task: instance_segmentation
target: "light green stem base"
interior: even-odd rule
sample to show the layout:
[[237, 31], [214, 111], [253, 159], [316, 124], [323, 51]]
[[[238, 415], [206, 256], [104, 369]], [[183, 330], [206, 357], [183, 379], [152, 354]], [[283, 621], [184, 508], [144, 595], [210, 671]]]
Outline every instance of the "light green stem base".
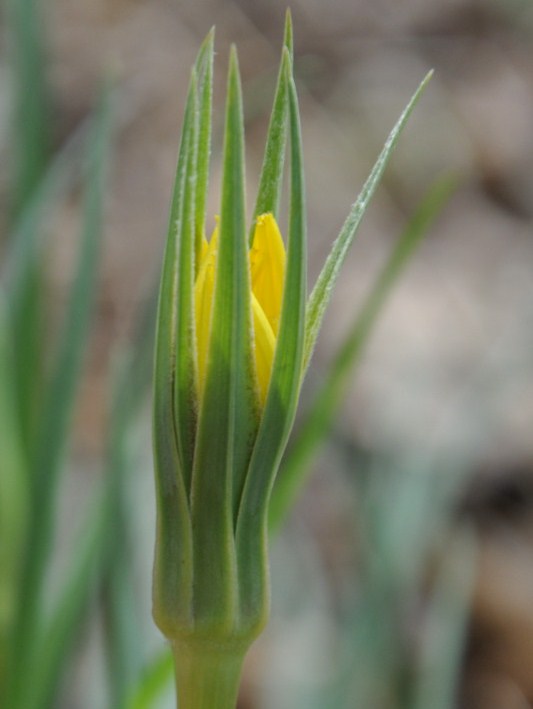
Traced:
[[243, 662], [245, 653], [234, 649], [221, 648], [205, 644], [193, 645], [182, 643], [173, 643], [172, 648], [174, 656], [177, 691], [178, 709], [235, 709], [237, 701]]

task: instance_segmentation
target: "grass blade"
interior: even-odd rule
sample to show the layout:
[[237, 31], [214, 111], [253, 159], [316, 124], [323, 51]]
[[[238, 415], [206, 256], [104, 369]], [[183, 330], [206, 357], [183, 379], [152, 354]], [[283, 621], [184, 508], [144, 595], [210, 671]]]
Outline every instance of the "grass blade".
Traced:
[[28, 265], [24, 280], [18, 283], [18, 299], [15, 306], [10, 312], [10, 325], [13, 348], [17, 354], [13, 368], [13, 377], [16, 391], [13, 412], [17, 418], [22, 440], [22, 447], [26, 463], [31, 473], [35, 470], [30, 461], [34, 453], [39, 418], [42, 405], [42, 392], [44, 384], [44, 371], [42, 351], [42, 341], [45, 330], [45, 319], [43, 294], [44, 288], [43, 266], [35, 261]]
[[[110, 120], [109, 113], [109, 98], [106, 91], [95, 122], [93, 138], [90, 145], [90, 159], [88, 167], [85, 207], [77, 268], [69, 300], [69, 305], [53, 373], [44, 401], [45, 406], [41, 418], [43, 425], [39, 433], [35, 458], [32, 462], [34, 468], [33, 505], [26, 557], [23, 570], [19, 612], [14, 641], [15, 667], [25, 666], [24, 659], [33, 641], [39, 611], [40, 597], [53, 534], [54, 506], [62, 458], [68, 434], [73, 405], [81, 370], [83, 354], [88, 334], [91, 310], [94, 294], [101, 228], [105, 160], [107, 153]], [[13, 703], [14, 707], [23, 677], [14, 672], [11, 678], [15, 685]]]
[[101, 241], [106, 159], [108, 152], [110, 121], [109, 95], [105, 94], [95, 122], [95, 130], [90, 148], [83, 222], [78, 259], [62, 336], [55, 360], [56, 363], [45, 402], [44, 425], [40, 438], [40, 447], [37, 455], [36, 468], [39, 472], [37, 495], [41, 501], [41, 494], [52, 496], [66, 441], [74, 399], [79, 381], [84, 352], [88, 337], [92, 309], [96, 287], [97, 268]]
[[86, 119], [50, 162], [40, 181], [17, 214], [15, 222], [11, 225], [6, 259], [3, 264], [1, 280], [6, 284], [6, 298], [14, 346], [17, 356], [13, 364], [13, 375], [16, 385], [16, 406], [13, 410], [18, 412], [25, 456], [30, 458], [35, 444], [35, 429], [42, 403], [41, 397], [44, 377], [42, 337], [44, 333], [42, 285], [42, 261], [47, 240], [43, 225], [54, 203], [77, 179], [76, 171], [82, 149], [87, 142], [88, 123]]
[[41, 227], [52, 205], [76, 179], [76, 172], [79, 156], [86, 144], [90, 130], [90, 122], [88, 118], [69, 138], [49, 163], [38, 184], [19, 212], [10, 227], [6, 257], [1, 265], [2, 271], [2, 281], [6, 284], [6, 296], [10, 309], [15, 309], [31, 266], [38, 261], [46, 244], [46, 240], [37, 237]]
[[15, 612], [17, 600], [17, 584], [20, 572], [20, 561], [23, 555], [24, 543], [27, 528], [29, 505], [28, 473], [23, 456], [23, 444], [18, 425], [18, 418], [12, 415], [15, 408], [15, 390], [12, 379], [14, 353], [10, 347], [8, 326], [4, 303], [0, 299], [0, 448], [2, 452], [0, 458], [0, 596], [1, 600], [0, 617], [0, 705], [4, 706], [3, 690], [5, 686], [10, 644], [11, 623]]
[[113, 538], [108, 540], [107, 561], [102, 586], [103, 592], [107, 655], [107, 669], [110, 691], [110, 705], [116, 709], [122, 709], [141, 668], [143, 660], [144, 639], [141, 634], [138, 619], [138, 612], [135, 594], [135, 585], [130, 530], [131, 515], [128, 517], [127, 498], [124, 492], [125, 485], [116, 484], [116, 493], [110, 506], [114, 522], [108, 528]]
[[50, 103], [46, 75], [44, 28], [44, 5], [38, 0], [9, 0], [8, 4], [7, 25], [13, 51], [13, 84], [15, 88], [14, 101], [13, 129], [14, 157], [13, 212], [15, 216], [24, 208], [41, 178], [48, 158], [50, 138]]
[[439, 709], [451, 709], [457, 705], [457, 693], [459, 686], [474, 582], [477, 569], [477, 545], [473, 530], [461, 530], [453, 541], [437, 577], [436, 586], [430, 602], [421, 643], [417, 682], [414, 688], [413, 709], [424, 709], [429, 706]]
[[33, 637], [31, 646], [26, 649], [24, 667], [31, 668], [32, 682], [25, 682], [22, 698], [16, 706], [25, 709], [38, 709], [49, 706], [54, 706], [57, 690], [62, 674], [68, 667], [67, 662], [72, 650], [83, 617], [83, 613], [95, 589], [97, 571], [103, 561], [109, 538], [109, 511], [106, 507], [105, 495], [100, 494], [94, 505], [84, 532], [76, 542], [76, 551], [66, 575], [66, 583], [55, 604], [50, 617]]
[[156, 704], [157, 699], [166, 691], [171, 684], [174, 677], [174, 661], [170, 650], [165, 650], [156, 656], [145, 669], [138, 683], [126, 705], [127, 709], [152, 709]]
[[[127, 472], [126, 439], [141, 405], [147, 396], [152, 374], [153, 334], [158, 291], [154, 288], [144, 307], [137, 325], [133, 345], [123, 356], [113, 391], [107, 452], [107, 466], [104, 478], [104, 487], [98, 491], [88, 513], [83, 530], [73, 547], [75, 551], [62, 590], [40, 637], [36, 654], [39, 659], [31, 684], [32, 694], [25, 709], [35, 709], [52, 704], [63, 672], [68, 665], [68, 661], [89, 601], [96, 588], [98, 572], [122, 573], [123, 565], [116, 566], [116, 557], [125, 558], [125, 552], [116, 539], [116, 524], [117, 496], [120, 500]], [[126, 667], [126, 657], [117, 654], [116, 659], [122, 667]], [[122, 706], [121, 702], [126, 700], [117, 691], [116, 695], [121, 700], [112, 706]], [[130, 689], [123, 684], [120, 689]], [[131, 676], [131, 668], [126, 675]]]

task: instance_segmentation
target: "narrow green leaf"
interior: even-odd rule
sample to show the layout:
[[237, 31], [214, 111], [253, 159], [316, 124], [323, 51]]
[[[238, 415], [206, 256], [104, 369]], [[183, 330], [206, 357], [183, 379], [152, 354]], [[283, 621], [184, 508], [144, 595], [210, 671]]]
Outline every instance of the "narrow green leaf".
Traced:
[[270, 119], [258, 192], [250, 233], [250, 243], [252, 242], [255, 224], [255, 219], [260, 215], [271, 211], [277, 219], [278, 215], [282, 182], [287, 131], [288, 87], [288, 73], [286, 64], [291, 63], [293, 47], [292, 40], [292, 24], [290, 12], [287, 10], [285, 29], [284, 44], [273, 107]]
[[[13, 375], [17, 388], [17, 412], [26, 455], [34, 444], [35, 426], [39, 411], [43, 377], [43, 355], [40, 340], [44, 332], [43, 263], [35, 258], [26, 261], [23, 277], [18, 269], [11, 270], [13, 254], [19, 254], [30, 243], [36, 241], [36, 235], [43, 227], [37, 219], [28, 220], [28, 212], [34, 212], [35, 202], [49, 171], [50, 145], [50, 102], [46, 75], [45, 26], [42, 3], [37, 0], [10, 0], [7, 4], [7, 27], [12, 51], [13, 93], [12, 133], [10, 140], [12, 163], [10, 173], [13, 177], [11, 222], [8, 229], [8, 255], [6, 272], [9, 291], [10, 315], [17, 354]], [[24, 234], [20, 234], [19, 227], [24, 224]], [[12, 285], [17, 287], [15, 300]]]
[[[0, 558], [5, 553], [15, 554], [19, 559], [20, 549], [18, 542], [20, 535], [14, 531], [15, 526], [23, 525], [28, 511], [28, 472], [25, 468], [22, 450], [22, 442], [17, 417], [13, 415], [15, 408], [15, 394], [12, 377], [15, 356], [9, 336], [10, 332], [5, 311], [5, 304], [0, 293], [0, 449], [2, 453], [0, 457], [0, 529], [4, 531], [0, 535]], [[8, 565], [0, 563], [3, 575]], [[9, 549], [4, 549], [6, 542]], [[2, 614], [0, 609], [0, 624]]]
[[130, 524], [131, 520], [128, 515], [128, 503], [124, 485], [117, 485], [116, 494], [112, 503], [113, 517], [112, 535], [108, 540], [107, 554], [109, 558], [103, 577], [102, 590], [105, 627], [107, 677], [110, 693], [110, 705], [117, 709], [123, 709], [125, 702], [143, 664], [144, 645], [139, 623], [133, 563], [134, 556], [131, 549]]
[[428, 608], [428, 616], [425, 620], [418, 656], [420, 665], [418, 669], [412, 705], [414, 709], [424, 709], [429, 706], [439, 709], [449, 709], [457, 704], [457, 697], [466, 642], [473, 588], [477, 570], [477, 556], [478, 550], [474, 531], [467, 529], [460, 532], [452, 542], [436, 579], [436, 586]]
[[[51, 380], [46, 393], [36, 456], [33, 462], [35, 473], [33, 506], [19, 600], [19, 610], [13, 642], [15, 668], [23, 666], [35, 640], [35, 629], [39, 612], [43, 582], [53, 536], [55, 504], [63, 454], [68, 434], [74, 400], [80, 376], [84, 350], [88, 335], [91, 309], [94, 296], [101, 229], [106, 160], [110, 128], [109, 96], [106, 92], [95, 120], [93, 138], [90, 145], [84, 215], [80, 242], [78, 263], [70, 295], [68, 308]], [[13, 697], [12, 706], [16, 707], [23, 678], [16, 670], [11, 676]]]
[[199, 115], [198, 143], [196, 163], [196, 171], [195, 230], [195, 274], [198, 270], [200, 249], [205, 232], [205, 217], [209, 172], [209, 164], [211, 144], [211, 121], [212, 99], [213, 67], [214, 43], [214, 27], [207, 36], [201, 48], [195, 65], [198, 79]]
[[76, 550], [65, 578], [66, 583], [54, 605], [50, 616], [34, 635], [32, 644], [25, 654], [24, 668], [31, 668], [32, 682], [26, 682], [22, 690], [22, 698], [16, 706], [26, 709], [38, 709], [42, 707], [55, 705], [59, 682], [62, 675], [68, 667], [67, 663], [77, 637], [80, 624], [83, 618], [83, 613], [94, 590], [97, 571], [103, 560], [109, 540], [111, 515], [106, 503], [105, 495], [100, 494], [89, 515], [89, 520], [76, 544]]
[[46, 246], [46, 238], [38, 238], [41, 227], [54, 203], [76, 179], [76, 170], [79, 157], [90, 136], [91, 120], [87, 119], [69, 138], [49, 163], [39, 183], [18, 213], [15, 222], [11, 224], [6, 257], [0, 265], [2, 281], [6, 286], [6, 296], [10, 310], [15, 308], [21, 296], [30, 267], [41, 258], [43, 248]]
[[14, 349], [17, 353], [13, 369], [13, 376], [15, 387], [15, 403], [12, 414], [18, 417], [18, 425], [22, 438], [22, 447], [25, 460], [31, 475], [36, 469], [30, 462], [35, 453], [35, 440], [40, 419], [45, 373], [43, 364], [42, 345], [45, 329], [44, 276], [42, 262], [33, 261], [28, 267], [24, 275], [24, 280], [17, 283], [17, 302], [10, 312], [10, 323]]
[[89, 118], [69, 138], [49, 163], [39, 182], [17, 212], [15, 222], [10, 225], [6, 257], [1, 265], [0, 281], [5, 284], [10, 324], [17, 356], [13, 366], [13, 376], [16, 386], [16, 406], [14, 410], [19, 419], [25, 457], [30, 458], [35, 444], [35, 430], [42, 402], [44, 363], [42, 340], [45, 333], [43, 287], [43, 267], [48, 233], [44, 225], [58, 198], [79, 179], [76, 173], [80, 156], [87, 142], [89, 129]]
[[220, 223], [211, 330], [207, 356], [205, 388], [201, 405], [195, 454], [192, 493], [192, 521], [194, 529], [195, 614], [204, 620], [215, 608], [218, 620], [224, 614], [231, 623], [235, 615], [236, 590], [233, 539], [233, 499], [240, 488], [249, 457], [249, 442], [256, 424], [251, 344], [251, 306], [245, 212], [244, 175], [244, 135], [241, 90], [236, 51], [232, 47], [228, 79]]
[[431, 77], [433, 72], [429, 72], [420, 85], [401, 115], [389, 136], [357, 200], [354, 204], [335, 242], [310, 296], [307, 309], [305, 342], [304, 371], [308, 366], [321, 325], [323, 317], [340, 270], [363, 216], [378, 185], [392, 153], [412, 111], [418, 102], [426, 87]]
[[[293, 78], [288, 76], [289, 104], [291, 179], [287, 264], [280, 326], [274, 359], [270, 385], [260, 426], [251, 459], [240, 507], [236, 533], [241, 577], [240, 584], [244, 605], [249, 604], [252, 612], [258, 598], [268, 589], [266, 560], [257, 545], [259, 539], [266, 547], [266, 518], [270, 493], [283, 451], [294, 420], [300, 387], [302, 371], [306, 286], [306, 221], [302, 147], [297, 96]], [[285, 62], [286, 71], [289, 72], [289, 63]]]
[[16, 216], [23, 209], [39, 182], [47, 162], [50, 144], [50, 101], [46, 74], [47, 68], [44, 31], [46, 26], [44, 19], [44, 5], [38, 0], [8, 0], [7, 5], [7, 28], [11, 39], [14, 98], [14, 109], [12, 118], [13, 148], [13, 211]]
[[448, 200], [455, 186], [455, 182], [445, 178], [433, 186], [405, 228], [374, 284], [348, 335], [327, 372], [325, 380], [314, 400], [290, 448], [274, 487], [269, 514], [270, 529], [275, 530], [281, 524], [303, 484], [310, 462], [326, 435], [345, 391], [348, 380], [360, 360], [364, 348], [392, 289], [415, 250], [428, 231], [432, 223]]
[[29, 481], [22, 451], [23, 444], [15, 412], [15, 390], [12, 376], [14, 355], [10, 341], [4, 302], [0, 298], [0, 492], [0, 705], [5, 706], [3, 693], [10, 649], [10, 637], [12, 621], [16, 611], [18, 596], [18, 583], [29, 514]]
[[84, 350], [88, 337], [92, 307], [96, 290], [96, 278], [101, 238], [106, 159], [108, 151], [110, 124], [109, 97], [106, 93], [97, 117], [87, 173], [87, 186], [78, 263], [70, 295], [63, 333], [55, 360], [56, 364], [45, 403], [44, 423], [36, 465], [40, 478], [40, 493], [45, 487], [50, 492], [63, 452], [75, 395], [80, 376]]
[[174, 677], [174, 662], [172, 654], [170, 650], [166, 649], [156, 656], [148, 665], [142, 674], [137, 686], [132, 693], [130, 698], [126, 705], [127, 709], [153, 709], [158, 699], [168, 688]]
[[[68, 662], [91, 597], [95, 590], [98, 573], [104, 570], [121, 576], [121, 581], [126, 583], [127, 577], [124, 572], [124, 561], [127, 556], [122, 533], [117, 540], [117, 502], [123, 505], [127, 471], [126, 440], [142, 402], [146, 400], [152, 373], [153, 331], [157, 301], [155, 288], [147, 300], [136, 327], [133, 344], [122, 357], [113, 390], [108, 441], [106, 469], [103, 479], [103, 487], [98, 490], [89, 508], [82, 532], [73, 545], [73, 553], [62, 589], [36, 645], [36, 671], [32, 673], [31, 696], [27, 700], [27, 709], [52, 705], [64, 672], [69, 668]], [[126, 659], [119, 653], [123, 645], [115, 644], [115, 661], [124, 666]], [[140, 652], [139, 640], [134, 648], [130, 648], [128, 658], [132, 663], [131, 651]], [[129, 632], [136, 632], [129, 617]], [[118, 701], [116, 707], [123, 705]]]

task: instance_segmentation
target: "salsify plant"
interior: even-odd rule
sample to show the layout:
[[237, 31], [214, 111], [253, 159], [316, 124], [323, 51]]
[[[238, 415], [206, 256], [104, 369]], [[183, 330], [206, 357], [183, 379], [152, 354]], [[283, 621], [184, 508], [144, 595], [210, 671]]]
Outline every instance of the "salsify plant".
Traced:
[[[157, 528], [153, 585], [153, 613], [157, 625], [170, 642], [174, 655], [179, 709], [228, 709], [235, 706], [244, 656], [267, 622], [269, 603], [268, 529], [270, 496], [295, 415], [301, 386], [335, 281], [367, 205], [377, 185], [397, 139], [430, 76], [424, 80], [399, 119], [334, 244], [312, 292], [307, 298], [305, 197], [298, 102], [292, 69], [292, 29], [289, 15], [258, 193], [251, 226], [245, 216], [244, 135], [240, 79], [236, 50], [232, 48], [229, 62], [220, 210], [215, 231], [208, 242], [204, 234], [210, 148], [214, 32], [208, 35], [193, 67], [185, 112], [161, 283], [156, 341], [153, 430], [157, 507]], [[289, 210], [286, 247], [277, 224], [287, 136], [290, 144]]]

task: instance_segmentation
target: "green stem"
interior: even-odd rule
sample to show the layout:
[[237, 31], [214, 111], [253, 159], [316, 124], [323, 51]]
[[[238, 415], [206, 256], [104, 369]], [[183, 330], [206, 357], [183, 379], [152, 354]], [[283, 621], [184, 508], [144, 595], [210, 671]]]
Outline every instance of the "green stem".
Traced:
[[174, 656], [178, 702], [178, 709], [235, 709], [237, 700], [244, 656], [245, 652], [240, 649], [215, 646], [205, 643], [191, 644], [175, 642], [172, 646]]

